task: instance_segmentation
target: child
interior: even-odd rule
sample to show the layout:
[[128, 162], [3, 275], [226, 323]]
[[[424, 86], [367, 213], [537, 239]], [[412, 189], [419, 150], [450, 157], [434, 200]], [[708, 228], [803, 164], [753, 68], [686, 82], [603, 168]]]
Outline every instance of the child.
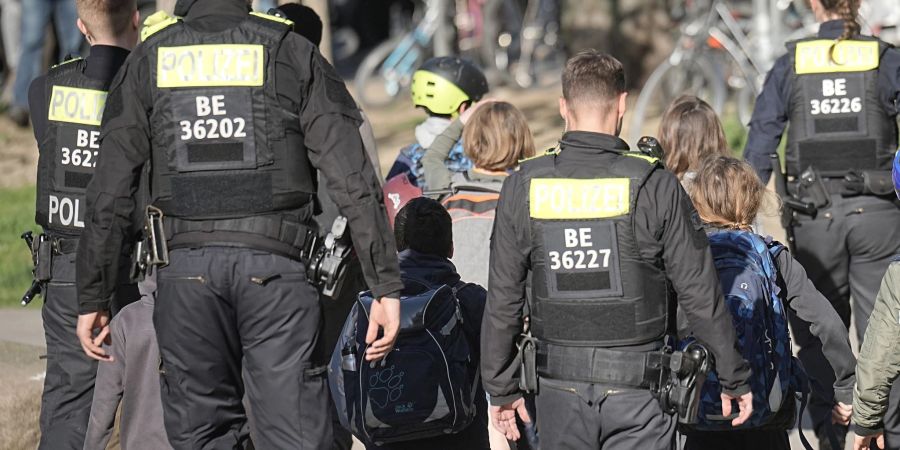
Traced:
[[[412, 99], [415, 106], [423, 108], [429, 117], [415, 128], [416, 142], [402, 149], [385, 179], [389, 180], [400, 174], [406, 174], [413, 183], [424, 190], [433, 189], [427, 182], [419, 162], [427, 148], [431, 146], [435, 138], [445, 130], [452, 120], [484, 96], [488, 90], [487, 81], [482, 71], [472, 63], [457, 57], [438, 57], [427, 60], [414, 74], [411, 89]], [[455, 172], [463, 172], [471, 167], [471, 162], [463, 153], [461, 145], [457, 145], [452, 149], [446, 162], [447, 168]]]
[[[511, 104], [504, 102], [484, 101], [473, 106], [466, 111], [443, 132], [426, 151], [422, 159], [424, 173], [431, 189], [442, 189], [453, 188], [454, 193], [442, 201], [454, 220], [454, 234], [457, 238], [453, 261], [463, 278], [483, 285], [487, 285], [488, 273], [489, 247], [485, 244], [489, 241], [493, 225], [494, 211], [502, 184], [509, 172], [517, 167], [519, 161], [533, 156], [535, 152], [532, 135], [524, 115]], [[447, 168], [444, 163], [453, 146], [461, 137], [464, 144], [465, 155], [473, 162], [473, 167], [464, 172], [455, 172]]]
[[[446, 210], [436, 200], [420, 197], [412, 200], [400, 210], [395, 220], [394, 232], [398, 250], [401, 276], [423, 281], [432, 284], [436, 287], [442, 285], [457, 286], [461, 279], [450, 259], [454, 249], [451, 219]], [[489, 450], [486, 397], [479, 380], [476, 384], [475, 401], [476, 415], [470, 426], [461, 432], [456, 434], [370, 447], [379, 450], [437, 450], [444, 449]], [[478, 351], [480, 347], [480, 327], [486, 299], [486, 292], [483, 287], [473, 284], [466, 284], [456, 292], [463, 320], [464, 332], [474, 353], [470, 360], [472, 365], [478, 365]]]
[[[896, 314], [900, 309], [900, 256], [895, 256], [884, 276], [860, 350], [858, 362], [858, 382], [855, 389], [853, 408], [853, 430], [856, 435], [853, 450], [868, 450], [872, 440], [876, 440], [878, 448], [897, 448], [898, 442], [891, 441], [897, 436], [889, 433], [885, 443], [885, 422], [889, 406], [889, 394], [892, 389], [891, 381], [900, 376], [900, 352], [896, 347], [900, 333], [900, 323]], [[896, 195], [900, 198], [900, 151], [894, 155], [893, 170], [893, 179]]]
[[661, 121], [658, 134], [659, 141], [664, 153], [664, 161], [666, 168], [677, 176], [687, 191], [701, 162], [711, 156], [728, 156], [728, 145], [721, 123], [712, 107], [704, 101], [692, 95], [684, 95], [674, 100], [666, 110]]
[[154, 298], [156, 289], [155, 276], [149, 276], [139, 286], [142, 296], [140, 300], [125, 307], [114, 317], [110, 326], [112, 343], [110, 349], [113, 360], [99, 365], [90, 416], [84, 446], [84, 450], [102, 450], [106, 448], [113, 430], [117, 410], [121, 402], [120, 433], [122, 450], [163, 450], [171, 448], [164, 428], [159, 376], [159, 353], [153, 321]]
[[[836, 404], [833, 409], [833, 420], [846, 425], [849, 419], [853, 385], [855, 381], [855, 362], [850, 346], [848, 334], [839, 317], [830, 304], [815, 288], [803, 268], [785, 249], [774, 258], [778, 276], [776, 283], [781, 290], [780, 297], [793, 315], [810, 324], [813, 332], [822, 341], [822, 348], [835, 373], [836, 381], [834, 387]], [[745, 162], [724, 156], [708, 158], [699, 166], [689, 192], [698, 213], [711, 234], [728, 230], [750, 231], [766, 190], [751, 166]], [[687, 436], [686, 449], [788, 449], [789, 445], [786, 429], [747, 429], [734, 431], [692, 432]], [[782, 407], [770, 423], [792, 423], [791, 417], [781, 422], [781, 415], [793, 412], [793, 408]]]

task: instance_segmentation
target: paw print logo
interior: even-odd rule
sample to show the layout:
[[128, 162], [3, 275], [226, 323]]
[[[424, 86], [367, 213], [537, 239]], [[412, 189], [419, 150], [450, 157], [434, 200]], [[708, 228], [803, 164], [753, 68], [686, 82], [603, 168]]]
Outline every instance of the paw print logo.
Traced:
[[372, 403], [378, 408], [383, 409], [390, 403], [395, 402], [401, 397], [404, 387], [403, 380], [405, 372], [397, 370], [393, 364], [372, 374], [369, 378], [369, 397]]

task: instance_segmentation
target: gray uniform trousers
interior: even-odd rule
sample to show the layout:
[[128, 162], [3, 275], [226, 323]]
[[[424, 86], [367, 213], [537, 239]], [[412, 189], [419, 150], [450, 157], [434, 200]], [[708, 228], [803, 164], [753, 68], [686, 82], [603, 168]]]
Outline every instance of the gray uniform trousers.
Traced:
[[78, 304], [76, 295], [74, 253], [62, 255], [55, 255], [52, 264], [52, 279], [45, 286], [42, 316], [47, 348], [47, 367], [41, 404], [40, 421], [41, 436], [39, 449], [53, 450], [82, 449], [89, 419], [98, 362], [85, 355], [75, 334], [78, 316]]
[[[313, 364], [313, 354], [322, 320], [318, 293], [307, 281], [304, 264], [269, 252], [248, 249], [209, 246], [191, 249], [175, 249], [170, 254], [170, 264], [157, 272], [158, 289], [154, 319], [161, 356], [161, 387], [165, 428], [174, 449], [237, 449], [249, 447], [249, 433], [257, 449], [328, 449], [332, 442], [325, 371]], [[246, 389], [254, 429], [249, 428], [242, 400]]]
[[541, 449], [600, 450], [674, 450], [676, 425], [674, 417], [664, 413], [648, 390], [614, 388], [577, 382], [571, 382], [540, 378], [540, 391], [536, 397], [536, 407]]
[[[853, 317], [859, 341], [862, 341], [880, 283], [892, 257], [900, 250], [900, 212], [893, 199], [862, 196], [844, 198], [839, 195], [831, 195], [831, 207], [819, 211], [815, 219], [800, 215], [795, 222], [796, 258], [803, 266], [814, 285], [832, 304], [848, 328], [851, 320], [850, 298], [853, 297]], [[810, 375], [825, 393], [825, 399], [814, 390], [810, 399], [809, 410], [816, 429], [820, 428], [827, 418], [829, 424], [833, 394], [834, 372], [821, 351], [821, 342], [810, 333], [808, 325], [793, 317], [791, 323], [796, 342], [800, 346], [799, 357]], [[888, 439], [895, 438], [894, 446], [900, 446], [900, 414], [897, 407], [899, 393], [896, 384], [888, 417], [885, 422]]]

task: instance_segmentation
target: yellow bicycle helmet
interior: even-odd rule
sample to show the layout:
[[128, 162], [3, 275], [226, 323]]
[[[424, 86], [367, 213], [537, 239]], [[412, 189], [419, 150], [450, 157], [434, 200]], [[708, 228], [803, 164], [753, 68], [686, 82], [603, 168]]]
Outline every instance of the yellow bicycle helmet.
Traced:
[[477, 102], [488, 92], [488, 86], [486, 78], [482, 71], [472, 63], [457, 57], [434, 57], [426, 61], [413, 75], [411, 87], [412, 100], [415, 105], [426, 109], [433, 115], [455, 115], [462, 104], [466, 102]]

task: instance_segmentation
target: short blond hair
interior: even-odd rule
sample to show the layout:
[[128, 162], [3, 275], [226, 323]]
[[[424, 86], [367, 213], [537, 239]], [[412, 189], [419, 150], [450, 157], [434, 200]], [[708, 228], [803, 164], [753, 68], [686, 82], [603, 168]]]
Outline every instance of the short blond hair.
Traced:
[[119, 36], [126, 31], [131, 24], [132, 17], [137, 9], [136, 0], [75, 0], [78, 16], [91, 33], [111, 38]]
[[494, 102], [479, 107], [469, 120], [464, 129], [463, 136], [465, 155], [474, 162], [475, 167], [492, 171], [501, 171], [515, 168], [520, 160], [533, 156], [535, 152], [532, 134], [525, 117], [516, 107], [506, 102]]

